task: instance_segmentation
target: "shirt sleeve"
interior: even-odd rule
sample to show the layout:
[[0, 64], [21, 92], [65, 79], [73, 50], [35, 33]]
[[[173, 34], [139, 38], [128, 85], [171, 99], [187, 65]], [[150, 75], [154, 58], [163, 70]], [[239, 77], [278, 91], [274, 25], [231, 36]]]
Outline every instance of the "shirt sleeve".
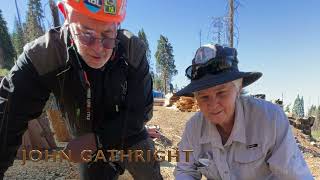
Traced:
[[305, 180], [314, 179], [303, 157], [303, 156], [296, 143], [290, 127], [289, 122], [283, 110], [279, 109], [277, 113], [275, 121], [276, 135], [276, 141], [270, 157], [267, 161], [272, 172], [277, 179], [288, 180]]
[[189, 159], [187, 162], [186, 155], [185, 150], [190, 150], [194, 151], [195, 146], [194, 148], [193, 144], [194, 144], [191, 140], [190, 136], [192, 128], [190, 122], [188, 122], [183, 134], [182, 139], [179, 143], [178, 145], [180, 156], [180, 160], [177, 164], [176, 169], [175, 167], [174, 173], [176, 180], [200, 180], [202, 176], [200, 172], [198, 171], [197, 170], [195, 164], [194, 166], [195, 159], [193, 151], [189, 153]]
[[154, 101], [152, 91], [153, 84], [152, 83], [152, 79], [151, 75], [149, 71], [149, 65], [147, 61], [145, 54], [142, 61], [143, 66], [145, 67], [143, 73], [143, 78], [144, 94], [145, 106], [145, 110], [144, 114], [145, 123], [151, 120], [153, 115], [153, 103]]

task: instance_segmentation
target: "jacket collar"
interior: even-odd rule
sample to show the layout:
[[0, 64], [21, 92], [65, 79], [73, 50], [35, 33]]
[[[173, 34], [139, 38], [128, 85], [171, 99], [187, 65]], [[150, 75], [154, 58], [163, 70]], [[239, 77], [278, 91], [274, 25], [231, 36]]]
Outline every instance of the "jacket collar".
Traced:
[[63, 26], [62, 25], [60, 33], [61, 31], [60, 37], [64, 39], [63, 40], [66, 46], [66, 63], [71, 65], [74, 66], [78, 67], [78, 66], [75, 62], [70, 59], [70, 55], [71, 51], [75, 51], [74, 47], [71, 44], [70, 36], [70, 32], [68, 26]]

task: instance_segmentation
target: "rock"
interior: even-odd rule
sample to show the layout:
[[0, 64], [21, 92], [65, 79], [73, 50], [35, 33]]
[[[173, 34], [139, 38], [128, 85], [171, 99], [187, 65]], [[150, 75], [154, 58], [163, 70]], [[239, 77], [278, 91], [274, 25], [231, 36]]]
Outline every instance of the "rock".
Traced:
[[58, 177], [54, 180], [65, 180], [67, 178], [63, 177]]

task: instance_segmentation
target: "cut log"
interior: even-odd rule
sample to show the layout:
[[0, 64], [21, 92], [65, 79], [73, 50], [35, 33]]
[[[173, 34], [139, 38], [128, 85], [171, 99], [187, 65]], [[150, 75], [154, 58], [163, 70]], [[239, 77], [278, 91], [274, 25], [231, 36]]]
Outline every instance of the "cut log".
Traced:
[[46, 111], [49, 120], [50, 120], [55, 136], [56, 140], [60, 142], [67, 142], [71, 140], [71, 136], [68, 130], [64, 120], [59, 110], [55, 110], [51, 109]]

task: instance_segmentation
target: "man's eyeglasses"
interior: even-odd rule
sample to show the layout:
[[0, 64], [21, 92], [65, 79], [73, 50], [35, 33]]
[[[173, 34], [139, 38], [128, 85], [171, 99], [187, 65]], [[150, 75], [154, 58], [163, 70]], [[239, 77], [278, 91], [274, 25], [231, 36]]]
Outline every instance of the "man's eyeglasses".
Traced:
[[80, 43], [86, 46], [91, 46], [95, 44], [97, 39], [98, 40], [99, 40], [103, 47], [107, 49], [112, 49], [118, 45], [119, 40], [115, 38], [95, 38], [92, 34], [88, 33], [79, 33], [74, 35], [79, 39]]
[[215, 58], [208, 60], [208, 62], [200, 64], [194, 64], [190, 66], [186, 69], [186, 75], [189, 79], [194, 80], [198, 79], [202, 77], [207, 74], [217, 74], [223, 72], [228, 71], [234, 66], [237, 61], [233, 56], [228, 56], [224, 58]]

